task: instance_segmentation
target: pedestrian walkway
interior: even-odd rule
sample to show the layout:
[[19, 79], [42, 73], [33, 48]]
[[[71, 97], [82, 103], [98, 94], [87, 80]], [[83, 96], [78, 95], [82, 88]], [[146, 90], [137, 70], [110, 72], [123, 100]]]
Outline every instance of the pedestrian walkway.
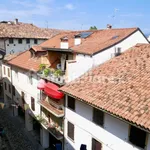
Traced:
[[4, 128], [6, 133], [6, 135], [9, 141], [12, 148], [12, 150], [43, 150], [43, 148], [41, 146], [32, 136], [25, 128], [24, 124], [20, 119], [19, 117], [15, 117], [11, 115], [10, 109], [6, 108], [4, 110], [0, 109], [0, 126], [1, 124]]

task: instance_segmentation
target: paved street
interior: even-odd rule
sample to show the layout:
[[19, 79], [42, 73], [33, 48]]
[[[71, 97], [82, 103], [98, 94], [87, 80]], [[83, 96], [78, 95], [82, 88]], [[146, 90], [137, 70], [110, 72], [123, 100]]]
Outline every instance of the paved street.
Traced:
[[12, 150], [43, 150], [39, 143], [35, 140], [25, 128], [23, 123], [22, 122], [19, 117], [14, 117], [10, 115], [10, 111], [7, 111], [9, 110], [5, 108], [4, 110], [0, 109], [0, 126], [1, 124], [4, 128], [6, 133], [7, 140], [8, 138]]

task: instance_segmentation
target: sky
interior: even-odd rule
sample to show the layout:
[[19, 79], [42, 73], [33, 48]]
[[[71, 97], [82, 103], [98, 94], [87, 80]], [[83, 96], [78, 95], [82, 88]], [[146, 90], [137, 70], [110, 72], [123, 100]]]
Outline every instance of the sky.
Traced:
[[88, 29], [92, 26], [96, 26], [99, 29], [107, 28], [106, 27], [107, 24], [111, 24], [113, 28], [132, 27], [139, 27], [145, 34], [150, 33], [150, 0], [1, 0], [0, 5], [0, 20], [13, 20], [16, 18], [18, 18], [20, 22], [32, 23], [38, 26], [46, 28], [53, 28], [73, 30], [79, 30]]

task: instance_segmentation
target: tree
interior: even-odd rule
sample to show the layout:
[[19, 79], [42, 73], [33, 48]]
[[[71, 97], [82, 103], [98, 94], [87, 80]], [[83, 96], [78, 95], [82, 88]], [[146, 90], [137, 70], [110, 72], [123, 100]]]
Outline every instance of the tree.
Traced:
[[92, 26], [91, 25], [90, 30], [97, 30], [97, 27], [96, 26]]

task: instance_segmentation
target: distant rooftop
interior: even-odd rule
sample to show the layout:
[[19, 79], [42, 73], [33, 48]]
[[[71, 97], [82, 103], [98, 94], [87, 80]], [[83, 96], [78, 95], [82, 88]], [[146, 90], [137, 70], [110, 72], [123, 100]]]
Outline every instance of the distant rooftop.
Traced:
[[15, 19], [15, 21], [1, 21], [0, 24], [0, 38], [31, 38], [44, 39], [48, 39], [61, 32], [62, 32], [62, 30], [54, 29], [52, 29], [40, 28], [32, 24], [19, 22], [18, 19]]

